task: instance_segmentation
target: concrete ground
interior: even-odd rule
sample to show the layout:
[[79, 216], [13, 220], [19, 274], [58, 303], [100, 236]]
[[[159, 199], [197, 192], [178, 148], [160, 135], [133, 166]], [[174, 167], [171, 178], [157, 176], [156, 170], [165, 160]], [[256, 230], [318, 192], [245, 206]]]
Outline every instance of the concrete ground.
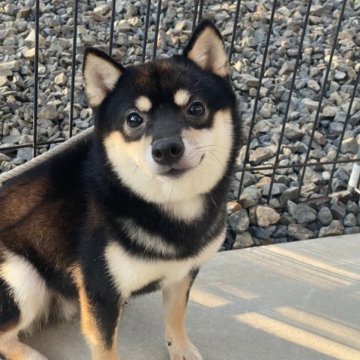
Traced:
[[[191, 297], [188, 314], [188, 328], [190, 336], [201, 352], [205, 360], [320, 360], [330, 359], [353, 360], [360, 359], [360, 235], [350, 235], [233, 251], [219, 254], [203, 268], [195, 284]], [[121, 321], [120, 340], [120, 353], [123, 360], [165, 360], [169, 358], [163, 339], [161, 297], [158, 293], [134, 300], [125, 310]], [[90, 359], [89, 352], [80, 333], [78, 322], [74, 322], [45, 329], [27, 342], [45, 354], [51, 360], [77, 360]]]

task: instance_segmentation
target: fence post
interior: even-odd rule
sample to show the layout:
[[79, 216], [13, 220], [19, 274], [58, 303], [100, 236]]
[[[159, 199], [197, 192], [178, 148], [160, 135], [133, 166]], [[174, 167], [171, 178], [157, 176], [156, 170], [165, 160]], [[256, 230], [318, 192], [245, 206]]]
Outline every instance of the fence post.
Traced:
[[358, 185], [359, 185], [360, 177], [360, 147], [357, 154], [357, 159], [359, 159], [359, 162], [354, 163], [353, 167], [349, 181], [348, 186], [348, 190], [352, 191], [356, 191], [359, 192]]

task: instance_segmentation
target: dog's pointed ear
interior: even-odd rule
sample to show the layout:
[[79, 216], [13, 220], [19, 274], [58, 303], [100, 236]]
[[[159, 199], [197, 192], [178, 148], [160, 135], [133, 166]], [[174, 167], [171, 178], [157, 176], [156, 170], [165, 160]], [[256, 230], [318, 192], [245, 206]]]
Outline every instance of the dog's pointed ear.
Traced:
[[219, 31], [210, 20], [203, 20], [196, 29], [183, 53], [183, 55], [190, 59], [203, 69], [210, 71], [222, 77], [229, 76], [229, 65], [222, 37]]
[[83, 73], [85, 84], [85, 92], [89, 102], [92, 107], [96, 107], [99, 106], [109, 93], [114, 89], [116, 84], [122, 75], [125, 69], [104, 52], [94, 48], [86, 48], [84, 55], [84, 60]]

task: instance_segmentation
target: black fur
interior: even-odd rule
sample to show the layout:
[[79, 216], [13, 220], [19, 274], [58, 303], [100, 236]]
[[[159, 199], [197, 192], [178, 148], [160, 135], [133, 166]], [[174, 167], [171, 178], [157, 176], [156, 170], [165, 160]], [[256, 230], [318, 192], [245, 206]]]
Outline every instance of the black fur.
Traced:
[[0, 333], [7, 330], [13, 325], [16, 324], [20, 317], [20, 310], [14, 299], [10, 289], [8, 285], [0, 278]]
[[109, 350], [112, 346], [113, 335], [119, 318], [121, 299], [121, 294], [117, 293], [110, 277], [105, 275], [107, 272], [107, 268], [103, 253], [106, 242], [107, 236], [105, 229], [100, 226], [92, 231], [90, 234], [86, 235], [82, 244], [82, 268], [85, 284], [85, 288], [91, 304], [105, 343]]

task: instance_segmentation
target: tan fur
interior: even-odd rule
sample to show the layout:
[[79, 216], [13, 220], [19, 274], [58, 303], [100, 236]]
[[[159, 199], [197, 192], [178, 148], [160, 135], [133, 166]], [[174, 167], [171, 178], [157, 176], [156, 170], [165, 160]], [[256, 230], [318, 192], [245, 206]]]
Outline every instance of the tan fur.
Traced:
[[180, 360], [184, 359], [195, 360], [201, 360], [202, 358], [195, 346], [191, 343], [187, 335], [185, 327], [185, 314], [187, 302], [187, 295], [193, 279], [188, 275], [183, 280], [168, 287], [163, 290], [164, 315], [165, 331], [166, 340], [168, 344], [168, 348], [171, 360]]
[[74, 280], [75, 280], [78, 290], [80, 306], [81, 324], [82, 331], [88, 342], [90, 346], [92, 354], [92, 360], [119, 360], [117, 353], [116, 331], [113, 336], [112, 347], [110, 350], [106, 349], [101, 333], [98, 327], [97, 322], [84, 285], [83, 276], [79, 267], [75, 267], [73, 271]]
[[190, 98], [191, 95], [189, 91], [184, 89], [178, 89], [174, 95], [174, 101], [177, 106], [181, 107], [185, 106], [188, 102]]
[[145, 96], [141, 96], [135, 100], [135, 106], [142, 112], [148, 112], [151, 110], [152, 106], [151, 100], [147, 97]]
[[208, 27], [200, 34], [192, 49], [188, 52], [188, 58], [195, 62], [197, 65], [206, 70], [211, 71], [216, 74], [223, 77], [229, 75], [229, 66], [223, 42], [215, 33], [213, 29]]
[[121, 70], [108, 61], [104, 60], [103, 58], [99, 57], [92, 53], [90, 53], [86, 59], [84, 71], [84, 79], [86, 84], [85, 89], [87, 97], [91, 106], [95, 107], [101, 104], [109, 92], [113, 90], [117, 82], [122, 74]]

